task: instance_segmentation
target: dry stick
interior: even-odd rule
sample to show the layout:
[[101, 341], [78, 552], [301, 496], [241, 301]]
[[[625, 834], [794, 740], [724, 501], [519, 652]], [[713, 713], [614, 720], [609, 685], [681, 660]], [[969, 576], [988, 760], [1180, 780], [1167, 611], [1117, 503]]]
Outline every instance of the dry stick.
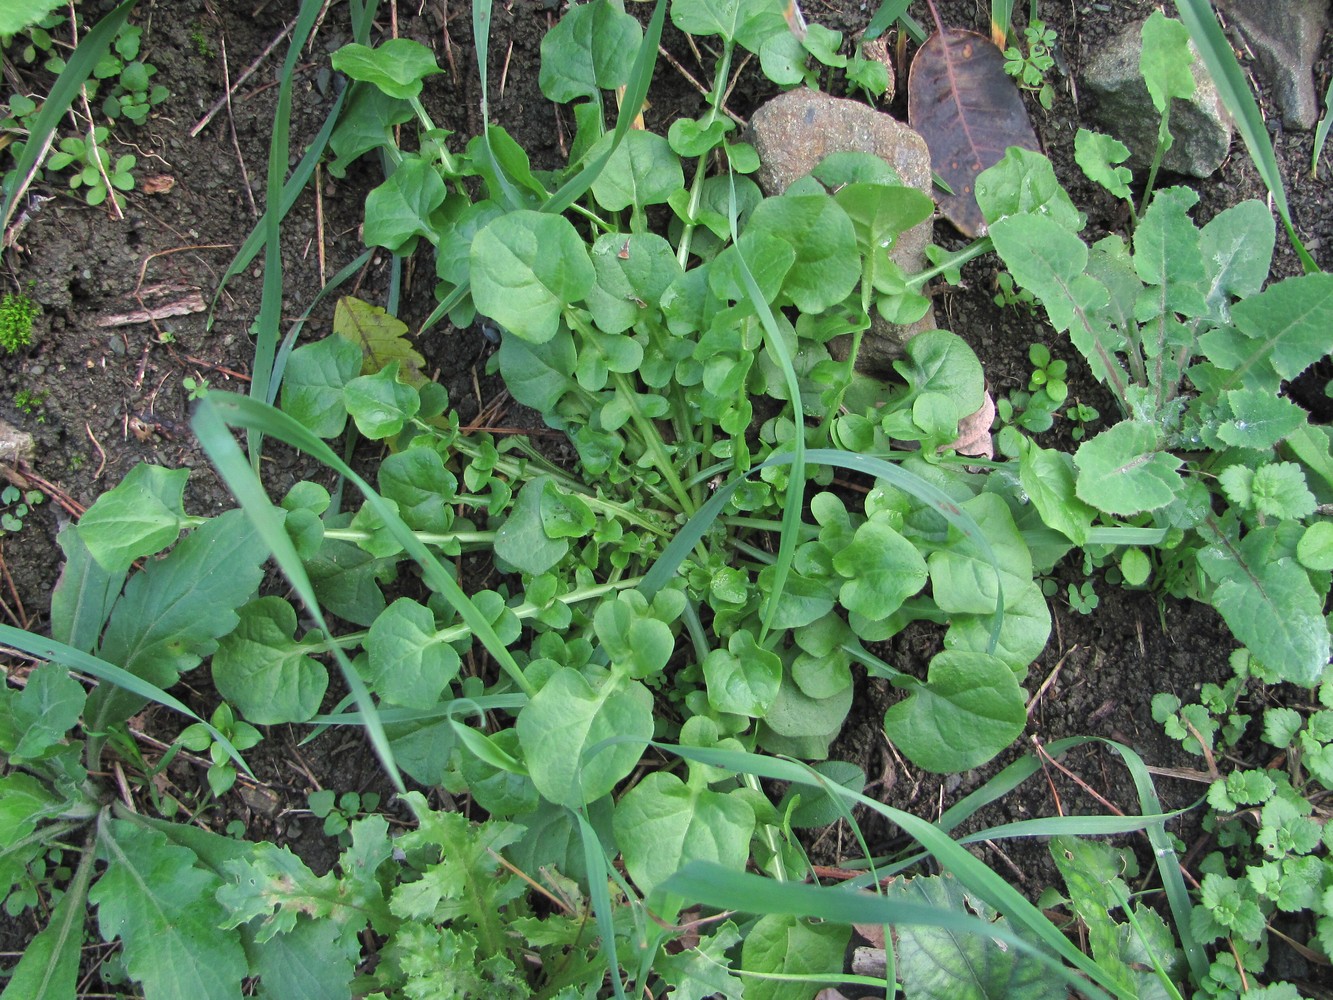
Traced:
[[[124, 215], [119, 206], [116, 189], [112, 185], [95, 138], [96, 126], [88, 99], [86, 84], [80, 86], [80, 96], [88, 124], [88, 146], [93, 152], [93, 158], [99, 175], [107, 190], [107, 196], [116, 219], [123, 222]], [[77, 47], [78, 41], [74, 5], [71, 0], [69, 7], [69, 19], [74, 38], [74, 43]]]
[[[659, 45], [659, 54], [675, 69], [703, 96], [709, 96], [710, 91], [701, 84], [665, 47]], [[739, 126], [745, 126], [745, 120], [726, 108], [724, 100], [721, 110]]]
[[1055, 681], [1069, 656], [1081, 647], [1074, 645], [1062, 655], [1037, 691], [1026, 705], [1025, 713], [1030, 717], [1034, 707], [1046, 693]]
[[227, 90], [189, 132], [191, 138], [196, 137], [211, 121], [223, 107], [229, 106], [232, 95], [251, 76], [287, 35], [293, 31], [296, 23], [294, 19], [275, 37], [258, 57], [250, 64]]
[[107, 457], [104, 450], [91, 430], [90, 423], [85, 422], [85, 427], [87, 434], [97, 451], [99, 456], [99, 465], [93, 477], [94, 482], [99, 479], [105, 469], [107, 462]]
[[17, 619], [6, 604], [5, 610], [20, 629], [28, 629], [28, 618], [19, 593], [2, 554], [0, 554], [0, 571], [17, 608]]
[[507, 79], [514, 43], [511, 37], [503, 65], [502, 70], [499, 88], [499, 99], [498, 103], [503, 103], [507, 83]]
[[252, 215], [256, 218], [260, 216], [254, 196], [248, 171], [239, 142], [234, 120], [231, 98], [231, 87], [225, 38], [225, 32], [220, 38], [220, 45], [225, 88], [224, 97], [228, 115], [229, 131], [233, 147], [237, 156], [246, 195], [252, 211]]
[[234, 248], [236, 244], [210, 244], [182, 246], [159, 251], [146, 255], [141, 264], [135, 288], [132, 294], [137, 298], [140, 293], [146, 274], [146, 269], [150, 261], [156, 258], [183, 252], [213, 249], [229, 249]]
[[321, 289], [327, 285], [326, 262], [325, 231], [322, 191], [322, 164], [317, 163], [315, 169], [315, 192], [317, 255]]

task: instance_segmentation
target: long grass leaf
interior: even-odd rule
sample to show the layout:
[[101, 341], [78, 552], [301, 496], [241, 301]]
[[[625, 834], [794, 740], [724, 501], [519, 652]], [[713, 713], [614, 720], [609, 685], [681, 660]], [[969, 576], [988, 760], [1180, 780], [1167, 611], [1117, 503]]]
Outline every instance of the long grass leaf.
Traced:
[[[692, 861], [662, 883], [664, 890], [718, 909], [760, 914], [781, 914], [818, 919], [843, 925], [863, 924], [927, 926], [940, 928], [956, 935], [998, 940], [1045, 965], [1051, 972], [1080, 992], [1088, 990], [1088, 983], [1020, 935], [981, 918], [927, 904], [855, 891], [840, 887], [828, 888], [796, 882], [780, 882], [746, 872], [737, 872], [714, 862]], [[842, 979], [840, 970], [828, 970], [827, 979]]]
[[63, 70], [59, 74], [30, 129], [26, 144], [12, 176], [12, 184], [6, 186], [0, 218], [0, 234], [7, 229], [17, 207], [18, 200], [30, 185], [55, 137], [57, 127], [117, 34], [125, 23], [137, 0], [126, 0], [106, 15], [89, 31], [70, 55]]
[[1208, 0], [1175, 0], [1177, 9], [1215, 84], [1226, 108], [1233, 118], [1258, 172], [1268, 189], [1289, 237], [1306, 273], [1312, 273], [1320, 270], [1296, 234], [1291, 217], [1281, 173], [1267, 128], [1244, 74]]
[[[326, 634], [333, 634], [315, 597], [313, 586], [285, 528], [280, 513], [270, 502], [258, 477], [242, 455], [223, 418], [226, 409], [216, 397], [232, 394], [212, 393], [199, 404], [192, 421], [195, 434], [219, 475], [239, 502], [318, 627]], [[344, 679], [365, 719], [365, 724], [372, 746], [398, 791], [405, 790], [388, 739], [367, 688], [344, 651], [335, 644], [332, 651]], [[264, 432], [268, 425], [261, 423], [248, 429]], [[256, 406], [267, 406], [250, 400]]]
[[1330, 128], [1333, 124], [1333, 81], [1331, 77], [1324, 98], [1324, 112], [1315, 130], [1312, 150], [1311, 165], [1311, 174], [1312, 178], [1318, 179], [1318, 164], [1327, 140]]
[[[279, 223], [285, 218], [306, 188], [324, 154], [329, 140], [338, 123], [342, 108], [352, 87], [348, 86], [338, 95], [321, 128], [284, 185], [277, 203]], [[269, 223], [270, 203], [224, 272], [214, 293], [210, 306], [209, 325], [213, 322], [213, 313], [224, 289], [234, 277], [246, 270], [265, 244]]]
[[[281, 216], [276, 212], [266, 210], [264, 231], [265, 257], [262, 297], [255, 333], [255, 352], [250, 388], [251, 395], [258, 400], [268, 400], [281, 321], [284, 288], [280, 236]], [[280, 204], [290, 149], [290, 123], [293, 82], [298, 58], [310, 35], [324, 6], [322, 0], [303, 0], [283, 66], [270, 146], [266, 188], [266, 208]], [[257, 472], [263, 437], [257, 433], [247, 440], [251, 465]]]
[[[766, 597], [762, 614], [759, 644], [763, 645], [785, 588], [799, 535], [807, 479], [806, 464], [805, 423], [800, 387], [789, 350], [768, 303], [741, 253], [737, 251], [736, 260], [745, 295], [756, 312], [763, 328], [766, 346], [782, 373], [787, 394], [793, 410], [791, 418], [795, 426], [794, 443], [787, 486], [784, 494], [782, 527], [771, 592]], [[729, 173], [728, 219], [732, 244], [738, 248], [738, 211], [733, 172]]]
[[868, 41], [879, 37], [896, 21], [900, 22], [914, 42], [920, 44], [925, 41], [927, 34], [923, 27], [906, 12], [912, 0], [884, 0], [869, 22], [863, 36]]
[[0, 624], [0, 642], [35, 656], [82, 672], [123, 689], [137, 696], [162, 705], [203, 724], [216, 742], [222, 746], [232, 760], [250, 777], [255, 777], [238, 751], [226, 736], [169, 693], [119, 666], [64, 643], [6, 625]]

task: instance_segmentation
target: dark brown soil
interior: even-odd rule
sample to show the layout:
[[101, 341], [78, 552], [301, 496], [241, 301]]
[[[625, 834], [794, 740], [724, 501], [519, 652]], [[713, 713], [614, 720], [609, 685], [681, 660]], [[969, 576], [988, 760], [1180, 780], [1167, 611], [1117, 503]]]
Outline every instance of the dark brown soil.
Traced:
[[[258, 310], [262, 277], [258, 260], [226, 287], [209, 326], [202, 311], [152, 323], [101, 325], [108, 317], [200, 294], [206, 302], [261, 209], [283, 43], [195, 137], [194, 125], [225, 91], [223, 60], [233, 81], [296, 15], [296, 2], [143, 1], [135, 17], [144, 27], [144, 47], [172, 94], [143, 128], [120, 128], [113, 145], [136, 145], [143, 175], [162, 174], [175, 180], [166, 194], [130, 193], [123, 220], [54, 186], [48, 203], [0, 262], [3, 290], [27, 290], [43, 309], [31, 349], [0, 362], [0, 417], [35, 436], [36, 451], [29, 468], [67, 502], [46, 502], [18, 532], [3, 539], [4, 597], [10, 620], [41, 631], [61, 562], [54, 538], [61, 524], [141, 461], [192, 468], [186, 508], [208, 515], [234, 505], [190, 434], [187, 376], [221, 389], [244, 390], [253, 355], [249, 328]], [[1044, 744], [1073, 734], [1104, 736], [1134, 746], [1152, 766], [1191, 768], [1197, 763], [1164, 738], [1148, 711], [1153, 694], [1163, 690], [1191, 700], [1202, 683], [1225, 681], [1234, 641], [1210, 609], [1117, 589], [1098, 577], [1099, 606], [1090, 614], [1076, 613], [1061, 596], [1065, 583], [1082, 579], [1081, 565], [1059, 568], [1054, 633], [1027, 684], [1036, 698], [1026, 739]], [[343, 791], [385, 787], [357, 732], [332, 733], [300, 748], [303, 732], [271, 731], [253, 762], [262, 782], [200, 818], [216, 830], [239, 818], [250, 836], [289, 844], [318, 867], [327, 866], [333, 849], [306, 810], [305, 796], [319, 786]], [[1071, 363], [1071, 393], [1112, 416], [1112, 403], [1087, 377], [1071, 347], [1026, 313], [993, 305], [995, 258], [982, 258], [965, 269], [963, 286], [941, 293], [940, 322], [973, 344], [996, 396], [1027, 383], [1029, 345], [1040, 341]], [[491, 42], [492, 112], [542, 167], [560, 163], [573, 125], [537, 87], [539, 40], [558, 14], [546, 3], [518, 0], [496, 8]], [[365, 164], [338, 182], [321, 173], [320, 199], [308, 189], [283, 224], [284, 333], [327, 279], [359, 254], [363, 199], [379, 172]], [[866, 682], [834, 754], [861, 763], [884, 801], [931, 818], [995, 770], [941, 779], [907, 768], [886, 742], [881, 722], [892, 692]], [[397, 32], [432, 45], [449, 71], [428, 88], [426, 103], [459, 144], [481, 127], [467, 3], [397, 4]], [[1116, 227], [1116, 205], [1072, 166], [1072, 139], [1088, 108], [1061, 76], [1052, 113], [1030, 104], [1035, 128], [1063, 181], [1096, 230]], [[1328, 182], [1308, 178], [1312, 136], [1277, 130], [1275, 137], [1298, 229], [1319, 262], [1333, 264], [1333, 219]], [[292, 119], [292, 164], [324, 121], [338, 84], [327, 73], [327, 53], [350, 39], [344, 7], [334, 4], [297, 72]], [[441, 374], [465, 420], [496, 398], [502, 387], [485, 376], [481, 335], [440, 326], [424, 335], [419, 347]], [[1072, 79], [1110, 31], [1154, 8], [1145, 0], [1042, 4]], [[1107, 808], [1052, 769], [986, 812], [986, 822]], [[1228, 162], [1201, 187], [1200, 220], [1264, 190], [1238, 138]], [[1111, 752], [1094, 747], [1065, 761], [1103, 799], [1129, 813], [1139, 810], [1132, 785]], [[1035, 896], [1054, 876], [1040, 843], [985, 849], [987, 860]], [[671, 117], [697, 113], [700, 97], [675, 69], [661, 61], [648, 124], [664, 130]], [[813, 0], [806, 16], [851, 34], [862, 30], [872, 10], [858, 0]], [[415, 330], [434, 306], [429, 264], [407, 273], [401, 316]], [[320, 471], [273, 447], [265, 479], [275, 493]], [[987, 6], [968, 0], [939, 2], [945, 23], [986, 31]], [[885, 652], [902, 669], [923, 671], [933, 642], [908, 635]], [[361, 297], [383, 302], [390, 264], [382, 253], [353, 280]], [[728, 105], [744, 117], [771, 91], [750, 68]], [[1200, 785], [1164, 778], [1158, 785], [1167, 809], [1187, 805], [1203, 793]], [[182, 761], [168, 775], [184, 801], [199, 792], [204, 769]], [[168, 743], [182, 721], [151, 712], [135, 720], [135, 729]], [[664, 44], [686, 70], [705, 80], [709, 71], [673, 29]], [[820, 860], [833, 863], [857, 851], [844, 829], [819, 839]], [[182, 696], [198, 710], [213, 707], [208, 671], [194, 671]], [[892, 846], [896, 832], [858, 813], [876, 853]], [[331, 320], [331, 301], [316, 307], [308, 329], [320, 336]], [[1296, 273], [1295, 257], [1280, 237], [1275, 273]], [[13, 401], [20, 389], [43, 399], [35, 413], [20, 412]], [[1321, 92], [1332, 58], [1327, 43], [1315, 75]], [[938, 222], [937, 242], [963, 245], [945, 222]], [[5, 949], [33, 928], [10, 926]], [[1177, 830], [1190, 844], [1199, 832], [1187, 822]], [[195, 31], [216, 51], [200, 52]], [[902, 96], [889, 110], [905, 117]], [[388, 3], [380, 27], [389, 32]]]

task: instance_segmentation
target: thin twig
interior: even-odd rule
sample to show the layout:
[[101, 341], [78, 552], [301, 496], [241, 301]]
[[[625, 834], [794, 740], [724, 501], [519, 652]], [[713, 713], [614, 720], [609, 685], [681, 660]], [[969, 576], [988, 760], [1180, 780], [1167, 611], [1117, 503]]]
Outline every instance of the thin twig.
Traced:
[[294, 30], [297, 21], [293, 20], [276, 36], [260, 54], [227, 89], [226, 93], [214, 103], [199, 122], [190, 130], [189, 135], [193, 139], [205, 128], [222, 108], [229, 105], [232, 96], [239, 88], [258, 68], [284, 38]]
[[231, 87], [225, 38], [225, 32], [220, 38], [221, 60], [224, 78], [224, 95], [228, 116], [229, 132], [233, 147], [236, 154], [241, 173], [244, 189], [254, 217], [258, 218], [260, 214], [255, 200], [247, 167], [239, 142], [235, 124], [231, 99], [232, 88]]

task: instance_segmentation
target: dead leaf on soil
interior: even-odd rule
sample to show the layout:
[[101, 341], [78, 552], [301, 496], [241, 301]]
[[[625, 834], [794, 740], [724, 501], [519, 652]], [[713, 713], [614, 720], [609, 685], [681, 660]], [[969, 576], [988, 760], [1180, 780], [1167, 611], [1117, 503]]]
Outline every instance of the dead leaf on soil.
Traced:
[[139, 186], [142, 193], [148, 195], [166, 194], [174, 188], [176, 181], [173, 176], [165, 174], [159, 174], [143, 178]]
[[1039, 151], [1039, 146], [1020, 93], [1003, 68], [1003, 55], [985, 36], [961, 29], [946, 28], [933, 34], [915, 55], [909, 78], [909, 124], [927, 141], [934, 169], [953, 191], [952, 195], [939, 193], [937, 199], [942, 214], [967, 236], [976, 237], [985, 233], [985, 222], [976, 203], [974, 190], [976, 175], [1001, 160], [1009, 145]]
[[996, 415], [996, 406], [990, 393], [986, 391], [982, 407], [975, 413], [959, 421], [959, 437], [947, 447], [964, 456], [975, 457], [993, 458], [994, 454], [993, 442], [990, 430]]

